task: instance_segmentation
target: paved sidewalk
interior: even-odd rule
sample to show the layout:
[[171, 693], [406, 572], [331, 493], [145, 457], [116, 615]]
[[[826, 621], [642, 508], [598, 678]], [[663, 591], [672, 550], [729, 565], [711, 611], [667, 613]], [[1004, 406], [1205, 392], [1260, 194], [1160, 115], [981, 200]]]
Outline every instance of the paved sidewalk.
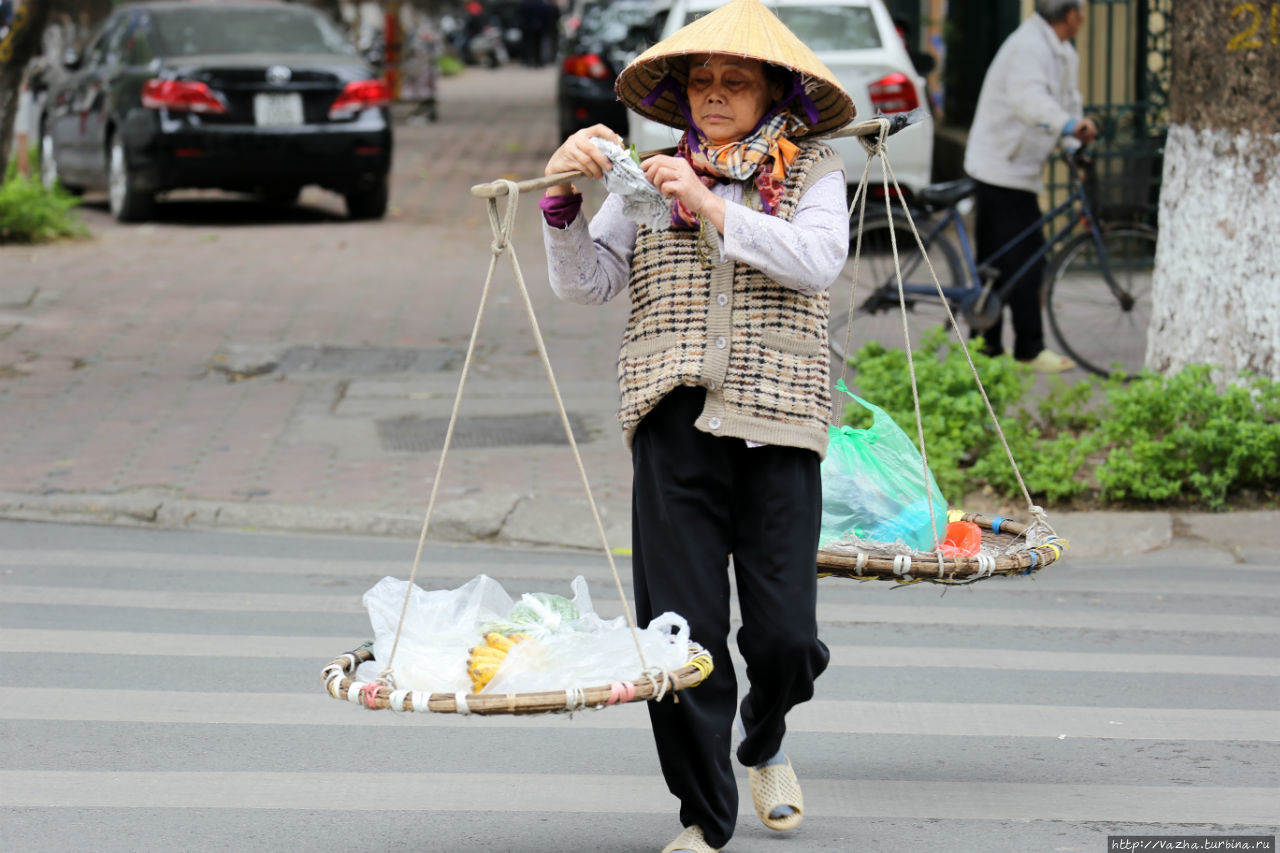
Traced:
[[[89, 199], [84, 213], [94, 239], [51, 246], [0, 249], [0, 516], [183, 526], [336, 531], [417, 536], [439, 460], [438, 441], [452, 405], [485, 274], [493, 255], [485, 204], [468, 193], [475, 182], [537, 176], [555, 143], [554, 71], [512, 67], [443, 80], [439, 123], [398, 128], [391, 215], [381, 223], [348, 223], [338, 198], [311, 188], [298, 208], [281, 211], [243, 198], [193, 193], [161, 205], [158, 223], [122, 228], [108, 218], [103, 199]], [[516, 287], [508, 255], [500, 260], [432, 524], [432, 538], [597, 547], [600, 543]], [[627, 305], [588, 308], [558, 302], [548, 289], [535, 200], [522, 199], [513, 239], [612, 547], [628, 547], [630, 472], [615, 420], [615, 355]], [[1218, 520], [1152, 513], [1062, 518], [1059, 531], [1075, 537], [1078, 553], [1120, 553], [1167, 545], [1177, 531], [1233, 542], [1277, 535], [1276, 514], [1236, 518], [1232, 535], [1218, 538]]]
[[[85, 215], [95, 239], [53, 246], [0, 248], [0, 509], [10, 517], [51, 517], [417, 534], [440, 453], [398, 449], [450, 412], [492, 249], [485, 204], [468, 193], [475, 182], [538, 175], [555, 144], [553, 72], [513, 67], [443, 80], [439, 123], [398, 128], [391, 216], [383, 223], [348, 223], [338, 197], [310, 188], [297, 209], [281, 212], [245, 199], [193, 193], [161, 206], [158, 223], [123, 228], [109, 220], [102, 199], [89, 198]], [[508, 255], [500, 260], [463, 406], [461, 424], [442, 479], [434, 529], [440, 537], [581, 543], [598, 541], [575, 464], [554, 418], [555, 406], [516, 287]], [[594, 310], [559, 303], [548, 289], [535, 200], [523, 199], [513, 239], [568, 409], [580, 426], [584, 459], [614, 540], [625, 547], [630, 469], [615, 426], [614, 352], [626, 305]], [[520, 447], [514, 435], [537, 432], [562, 443]], [[484, 428], [508, 433], [482, 448]]]

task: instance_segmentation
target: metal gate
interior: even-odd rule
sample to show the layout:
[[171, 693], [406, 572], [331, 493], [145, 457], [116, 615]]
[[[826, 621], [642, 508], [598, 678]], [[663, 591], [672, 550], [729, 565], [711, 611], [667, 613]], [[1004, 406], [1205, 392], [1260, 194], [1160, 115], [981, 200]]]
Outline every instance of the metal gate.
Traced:
[[[1081, 59], [1081, 87], [1086, 113], [1097, 121], [1101, 135], [1095, 149], [1099, 180], [1097, 204], [1104, 220], [1156, 223], [1164, 146], [1167, 132], [1171, 37], [1171, 0], [1089, 0], [1084, 39], [1076, 37]], [[1051, 203], [1061, 199], [1068, 188], [1065, 167], [1055, 165], [1048, 184]]]

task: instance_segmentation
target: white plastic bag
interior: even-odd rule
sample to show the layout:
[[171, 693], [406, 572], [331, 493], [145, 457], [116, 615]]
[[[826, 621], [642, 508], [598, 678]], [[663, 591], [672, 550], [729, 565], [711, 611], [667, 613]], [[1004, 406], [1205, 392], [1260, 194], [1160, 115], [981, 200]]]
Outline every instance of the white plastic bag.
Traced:
[[[393, 679], [397, 688], [449, 692], [470, 692], [471, 682], [466, 670], [468, 649], [476, 643], [482, 625], [505, 617], [512, 607], [513, 601], [499, 583], [486, 575], [479, 575], [457, 589], [425, 591], [414, 585], [394, 661]], [[362, 665], [358, 678], [368, 681], [376, 677], [389, 658], [404, 601], [407, 581], [386, 577], [364, 594], [364, 600], [374, 632], [374, 661]]]
[[[597, 618], [599, 628], [586, 631], [564, 631], [536, 639], [529, 639], [514, 646], [490, 683], [482, 693], [518, 693], [581, 688], [604, 685], [618, 681], [631, 681], [642, 675], [644, 669], [630, 629], [622, 617], [605, 623]], [[676, 670], [688, 661], [689, 630], [687, 620], [669, 611], [654, 619], [647, 628], [638, 631], [645, 664], [664, 670]]]
[[[397, 689], [469, 694], [473, 687], [466, 668], [470, 648], [483, 643], [486, 630], [518, 631], [528, 637], [511, 649], [495, 677], [481, 692], [508, 693], [571, 689], [635, 680], [644, 670], [631, 631], [623, 617], [605, 621], [594, 610], [585, 579], [578, 575], [571, 584], [573, 598], [569, 601], [542, 593], [526, 594], [516, 603], [496, 580], [481, 574], [457, 589], [425, 591], [414, 585], [393, 664], [392, 678]], [[391, 652], [408, 582], [387, 577], [370, 589], [364, 597], [374, 632], [374, 660], [361, 665], [356, 676], [361, 681], [373, 681], [382, 670]], [[638, 633], [647, 666], [675, 670], [688, 660], [689, 629], [686, 621], [675, 613], [664, 613]]]

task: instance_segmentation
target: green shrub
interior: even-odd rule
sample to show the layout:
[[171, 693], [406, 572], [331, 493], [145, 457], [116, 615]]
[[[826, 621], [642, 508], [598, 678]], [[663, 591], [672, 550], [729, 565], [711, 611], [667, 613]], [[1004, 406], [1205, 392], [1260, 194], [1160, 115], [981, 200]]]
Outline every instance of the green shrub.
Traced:
[[1191, 366], [1171, 376], [1148, 374], [1126, 386], [1112, 387], [1107, 396], [1109, 411], [1103, 427], [1109, 449], [1105, 459], [1096, 469], [1103, 498], [1149, 502], [1197, 501], [1217, 510], [1225, 506], [1230, 495], [1243, 489], [1275, 489], [1280, 483], [1280, 383], [1250, 375], [1220, 391], [1207, 366]]
[[[971, 348], [972, 357], [1032, 499], [1053, 503], [1076, 499], [1149, 504], [1192, 503], [1220, 510], [1232, 495], [1249, 488], [1271, 497], [1280, 482], [1280, 383], [1254, 376], [1219, 390], [1206, 367], [1190, 367], [1170, 377], [1146, 374], [1134, 381], [1087, 379], [1070, 385], [1051, 376], [1049, 393], [1038, 400], [1027, 397], [1032, 377], [1025, 367], [1008, 358], [991, 359]], [[945, 497], [956, 503], [985, 486], [1004, 498], [1022, 500], [1022, 491], [973, 380], [960, 345], [939, 328], [928, 332], [914, 355], [929, 465]], [[850, 360], [861, 396], [885, 409], [918, 444], [906, 353], [869, 343]], [[855, 406], [846, 409], [846, 423], [865, 427], [864, 410]]]
[[[969, 468], [989, 450], [993, 441], [999, 443], [959, 344], [941, 326], [929, 331], [913, 354], [920, 397], [921, 417], [930, 467], [943, 495], [956, 500], [972, 487]], [[874, 342], [863, 347], [850, 361], [859, 394], [884, 409], [918, 445], [915, 414], [906, 351], [886, 348]], [[989, 358], [974, 348], [970, 351], [998, 418], [1002, 421], [1010, 405], [1023, 397], [1031, 383], [1030, 371], [1010, 360]], [[846, 407], [846, 422], [859, 427], [869, 425], [860, 406]]]
[[51, 192], [45, 189], [38, 177], [25, 177], [17, 174], [16, 166], [12, 161], [6, 170], [4, 180], [0, 185], [0, 243], [37, 243], [65, 237], [84, 236], [87, 232], [74, 209], [80, 201], [59, 187]]

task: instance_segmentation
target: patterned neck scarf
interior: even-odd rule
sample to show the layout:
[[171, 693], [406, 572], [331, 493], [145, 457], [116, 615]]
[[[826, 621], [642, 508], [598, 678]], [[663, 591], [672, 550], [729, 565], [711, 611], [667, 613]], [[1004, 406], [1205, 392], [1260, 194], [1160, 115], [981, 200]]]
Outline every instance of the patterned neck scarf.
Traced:
[[[709, 187], [722, 180], [753, 181], [760, 195], [763, 211], [774, 216], [784, 190], [786, 174], [799, 149], [786, 135], [796, 124], [790, 112], [783, 110], [766, 117], [753, 133], [738, 141], [716, 146], [709, 145], [705, 136], [691, 121], [689, 130], [680, 140], [677, 153], [688, 161], [705, 185]], [[672, 199], [672, 229], [690, 229], [699, 227], [698, 218], [677, 199]]]
[[[653, 105], [665, 94], [670, 94], [684, 117], [688, 128], [678, 146], [677, 154], [688, 160], [705, 185], [710, 187], [719, 181], [755, 179], [765, 214], [774, 215], [783, 192], [787, 170], [800, 149], [788, 139], [790, 134], [802, 133], [819, 120], [818, 109], [807, 93], [801, 74], [792, 74], [790, 89], [745, 138], [736, 142], [708, 148], [707, 141], [694, 120], [682, 85], [668, 73], [641, 102], [646, 105]], [[672, 199], [671, 228], [679, 230], [699, 227], [698, 218], [678, 201]], [[793, 108], [798, 108], [808, 118], [809, 126], [798, 117]]]

